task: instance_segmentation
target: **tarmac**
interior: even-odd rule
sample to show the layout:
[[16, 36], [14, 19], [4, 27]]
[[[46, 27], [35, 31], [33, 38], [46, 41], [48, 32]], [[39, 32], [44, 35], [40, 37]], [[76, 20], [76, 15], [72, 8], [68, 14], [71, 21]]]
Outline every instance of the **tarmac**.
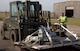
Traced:
[[[6, 39], [4, 41], [1, 37], [1, 33], [0, 36], [0, 51], [29, 51], [26, 49], [22, 49], [18, 46], [14, 46], [12, 42], [10, 40]], [[60, 48], [55, 48], [51, 49], [41, 50], [42, 51], [80, 51], [79, 49], [76, 49], [72, 47], [58, 47]], [[2, 26], [2, 23], [4, 22], [0, 21], [0, 30]]]

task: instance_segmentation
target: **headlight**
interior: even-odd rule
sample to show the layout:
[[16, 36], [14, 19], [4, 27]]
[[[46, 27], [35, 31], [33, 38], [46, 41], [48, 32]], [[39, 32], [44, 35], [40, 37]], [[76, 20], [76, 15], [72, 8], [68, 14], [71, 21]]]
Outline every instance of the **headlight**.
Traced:
[[17, 18], [14, 19], [17, 20]]
[[8, 26], [11, 27], [11, 25]]
[[17, 21], [20, 23], [20, 20]]

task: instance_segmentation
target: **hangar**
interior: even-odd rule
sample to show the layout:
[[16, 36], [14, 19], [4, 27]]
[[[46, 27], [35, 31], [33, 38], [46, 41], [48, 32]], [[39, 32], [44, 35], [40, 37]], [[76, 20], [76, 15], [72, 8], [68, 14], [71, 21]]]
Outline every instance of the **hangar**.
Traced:
[[69, 0], [62, 2], [54, 3], [54, 15], [55, 17], [59, 17], [60, 16], [62, 12], [66, 14], [65, 15], [68, 17], [71, 17], [80, 18], [80, 0]]

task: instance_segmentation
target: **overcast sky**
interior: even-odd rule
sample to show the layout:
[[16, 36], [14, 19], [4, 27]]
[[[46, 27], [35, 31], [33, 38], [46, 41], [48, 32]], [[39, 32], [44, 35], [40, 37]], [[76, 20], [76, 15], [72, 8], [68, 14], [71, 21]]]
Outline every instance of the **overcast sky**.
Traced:
[[[42, 5], [43, 10], [44, 10], [47, 11], [45, 10], [49, 11], [53, 11], [53, 3], [60, 2], [64, 0], [36, 0], [39, 1]], [[9, 3], [12, 1], [17, 1], [15, 0], [1, 0], [0, 3], [0, 11], [9, 11]]]

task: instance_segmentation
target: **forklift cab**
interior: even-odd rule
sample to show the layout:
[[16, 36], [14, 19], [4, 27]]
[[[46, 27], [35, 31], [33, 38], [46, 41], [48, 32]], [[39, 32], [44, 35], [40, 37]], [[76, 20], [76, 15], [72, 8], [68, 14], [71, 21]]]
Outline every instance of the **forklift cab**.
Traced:
[[28, 19], [26, 20], [30, 19], [29, 20], [32, 19], [32, 18], [37, 19], [39, 20], [39, 16], [41, 11], [42, 11], [41, 4], [40, 6], [39, 2], [35, 2], [27, 1], [25, 2], [18, 1], [14, 2], [11, 2], [10, 5], [10, 16], [13, 17], [17, 17], [19, 20], [21, 15], [25, 15], [25, 19]]

